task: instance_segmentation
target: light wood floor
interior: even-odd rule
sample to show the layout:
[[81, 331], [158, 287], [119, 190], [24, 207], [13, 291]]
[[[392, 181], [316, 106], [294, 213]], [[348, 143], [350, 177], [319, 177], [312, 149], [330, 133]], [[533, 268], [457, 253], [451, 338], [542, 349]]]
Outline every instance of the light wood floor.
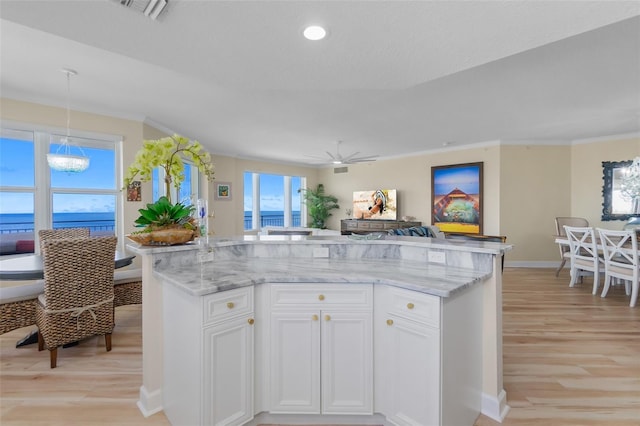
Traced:
[[[630, 308], [623, 288], [613, 288], [606, 299], [591, 295], [591, 280], [575, 288], [568, 288], [568, 273], [566, 269], [556, 278], [552, 269], [524, 269], [506, 268], [504, 278], [504, 381], [511, 410], [502, 425], [625, 426], [640, 425], [640, 307]], [[58, 350], [58, 368], [50, 370], [48, 352], [38, 352], [36, 344], [16, 349], [14, 344], [32, 328], [23, 328], [0, 336], [0, 422], [1, 426], [169, 425], [166, 417], [160, 413], [145, 419], [136, 407], [141, 377], [141, 306], [117, 307], [112, 353], [105, 353], [103, 339], [93, 338], [82, 342], [79, 346]], [[493, 426], [499, 424], [481, 415], [475, 426]]]

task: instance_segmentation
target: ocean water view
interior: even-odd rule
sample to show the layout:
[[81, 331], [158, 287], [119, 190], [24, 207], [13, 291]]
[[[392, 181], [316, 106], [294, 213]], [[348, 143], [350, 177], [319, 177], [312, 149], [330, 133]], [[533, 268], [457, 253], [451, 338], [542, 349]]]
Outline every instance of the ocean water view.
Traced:
[[[284, 211], [260, 211], [261, 221], [260, 226], [254, 228], [261, 228], [267, 226], [284, 226]], [[254, 229], [252, 222], [252, 211], [244, 211], [244, 230]], [[300, 211], [292, 211], [292, 226], [297, 227], [301, 226], [300, 215]]]
[[[94, 231], [110, 231], [115, 229], [115, 212], [83, 212], [79, 213], [53, 213], [53, 228], [87, 227]], [[29, 213], [19, 214], [13, 213], [11, 214], [0, 214], [0, 234], [34, 232], [34, 215]]]
[[[53, 228], [87, 227], [94, 231], [110, 231], [115, 229], [115, 212], [80, 212], [76, 213], [53, 213]], [[0, 234], [33, 232], [34, 228], [34, 215], [27, 213], [18, 214], [14, 213], [10, 214], [0, 214]], [[260, 211], [261, 222], [259, 227], [270, 226], [284, 226], [284, 211]], [[254, 229], [253, 228], [251, 211], [244, 211], [244, 230]], [[295, 210], [292, 214], [292, 226], [300, 226], [300, 212]]]

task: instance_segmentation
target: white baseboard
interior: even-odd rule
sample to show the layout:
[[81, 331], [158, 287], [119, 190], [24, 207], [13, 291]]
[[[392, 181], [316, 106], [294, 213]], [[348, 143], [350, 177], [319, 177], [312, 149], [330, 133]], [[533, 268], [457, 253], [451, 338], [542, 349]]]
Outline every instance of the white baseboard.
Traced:
[[140, 386], [139, 401], [136, 403], [139, 409], [145, 418], [150, 416], [163, 410], [162, 401], [162, 394], [161, 390], [157, 390], [153, 392], [149, 393], [144, 386]]
[[[556, 269], [559, 265], [560, 261], [505, 261], [505, 267], [538, 268], [552, 268]], [[568, 268], [568, 264], [565, 264], [565, 268]]]
[[498, 398], [482, 393], [482, 404], [481, 413], [486, 416], [492, 419], [501, 423], [503, 421], [510, 409], [510, 408], [506, 403], [506, 393], [504, 389], [499, 393]]
[[348, 424], [369, 425], [375, 425], [392, 426], [392, 423], [388, 422], [385, 417], [379, 414], [369, 415], [315, 415], [293, 414], [273, 414], [262, 412], [255, 416], [253, 420], [245, 424], [245, 426], [255, 426], [261, 424], [272, 424], [285, 425], [289, 424], [302, 425], [335, 424], [339, 424], [344, 425]]

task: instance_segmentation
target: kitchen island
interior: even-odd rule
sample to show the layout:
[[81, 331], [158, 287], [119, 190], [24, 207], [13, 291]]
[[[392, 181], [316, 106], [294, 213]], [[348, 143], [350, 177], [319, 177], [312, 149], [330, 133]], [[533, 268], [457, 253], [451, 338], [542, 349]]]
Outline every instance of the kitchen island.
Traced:
[[339, 237], [264, 236], [164, 248], [128, 247], [143, 257], [143, 378], [139, 406], [145, 416], [163, 409], [173, 424], [251, 424], [259, 421], [280, 423], [308, 421], [341, 423], [346, 415], [355, 421], [400, 424], [472, 424], [479, 411], [501, 421], [508, 409], [502, 385], [501, 356], [500, 258], [511, 246], [497, 243], [464, 243], [413, 237], [383, 237], [379, 239]]

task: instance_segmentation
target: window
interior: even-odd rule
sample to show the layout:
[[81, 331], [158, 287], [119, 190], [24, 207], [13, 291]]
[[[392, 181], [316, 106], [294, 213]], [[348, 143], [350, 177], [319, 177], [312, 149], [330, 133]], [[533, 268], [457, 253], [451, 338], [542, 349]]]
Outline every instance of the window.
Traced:
[[120, 235], [121, 224], [118, 216], [120, 197], [119, 179], [117, 179], [119, 142], [120, 138], [113, 136], [85, 134], [72, 136], [73, 145], [81, 147], [85, 155], [90, 158], [90, 166], [86, 171], [77, 174], [56, 171], [49, 168], [46, 162], [46, 153], [57, 151], [61, 135], [43, 129], [24, 129], [28, 126], [15, 126], [15, 128], [1, 128], [0, 133], [0, 255], [34, 252], [34, 238], [39, 229], [77, 227], [88, 227], [93, 235]]
[[306, 178], [302, 177], [244, 172], [244, 230], [258, 230], [265, 226], [286, 227], [298, 227], [306, 225], [306, 221], [302, 214], [303, 210], [299, 189], [305, 184]]
[[[197, 168], [183, 158], [185, 179], [181, 184], [178, 190], [171, 184], [171, 198], [172, 202], [180, 202], [186, 206], [194, 204], [196, 199], [200, 198], [199, 173]], [[166, 194], [164, 179], [165, 173], [163, 168], [159, 167], [152, 172], [152, 197], [154, 202]]]

